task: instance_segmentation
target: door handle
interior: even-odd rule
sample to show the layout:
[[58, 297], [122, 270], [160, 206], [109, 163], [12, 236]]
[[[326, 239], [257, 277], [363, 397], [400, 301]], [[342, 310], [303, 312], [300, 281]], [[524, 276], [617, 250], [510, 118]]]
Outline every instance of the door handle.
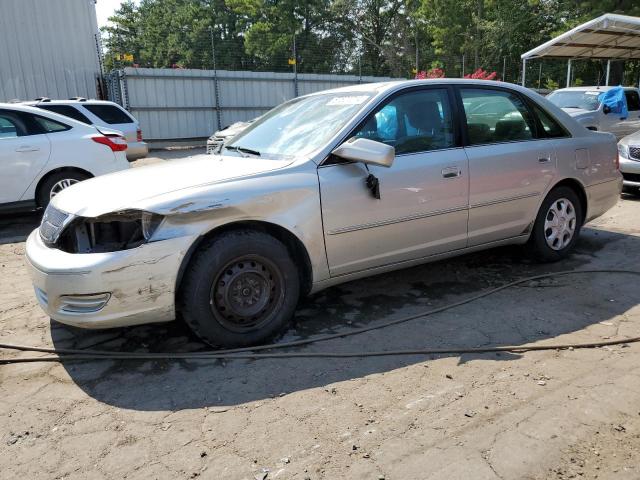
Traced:
[[25, 152], [32, 152], [41, 150], [38, 147], [34, 146], [20, 146], [14, 151], [22, 153]]
[[456, 166], [452, 166], [454, 167], [448, 167], [441, 170], [441, 171], [443, 178], [453, 178], [460, 177], [462, 173], [462, 171]]
[[538, 159], [539, 164], [540, 163], [547, 163], [551, 161], [551, 158], [549, 157], [542, 157]]

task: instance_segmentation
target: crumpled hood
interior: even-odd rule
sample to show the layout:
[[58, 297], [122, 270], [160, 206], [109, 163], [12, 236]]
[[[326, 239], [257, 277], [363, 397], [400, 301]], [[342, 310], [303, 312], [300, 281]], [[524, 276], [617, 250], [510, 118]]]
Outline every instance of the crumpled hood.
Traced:
[[[62, 191], [52, 199], [52, 205], [58, 209], [79, 216], [94, 217], [107, 213], [137, 208], [137, 204], [144, 202], [146, 206], [153, 202], [149, 200], [173, 192], [173, 197], [177, 191], [259, 174], [283, 168], [292, 163], [292, 160], [276, 160], [245, 157], [206, 155], [198, 155], [179, 160], [172, 160], [157, 164], [134, 168], [90, 179], [74, 185]], [[188, 199], [189, 192], [185, 192], [185, 199]]]

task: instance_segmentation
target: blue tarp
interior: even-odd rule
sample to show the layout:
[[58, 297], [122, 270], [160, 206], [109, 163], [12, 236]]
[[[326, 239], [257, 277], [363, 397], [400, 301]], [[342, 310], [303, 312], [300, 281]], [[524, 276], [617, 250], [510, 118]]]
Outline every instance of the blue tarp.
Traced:
[[598, 97], [599, 101], [611, 109], [611, 113], [620, 115], [620, 119], [623, 120], [628, 117], [628, 112], [626, 98], [622, 86], [618, 86], [600, 94]]

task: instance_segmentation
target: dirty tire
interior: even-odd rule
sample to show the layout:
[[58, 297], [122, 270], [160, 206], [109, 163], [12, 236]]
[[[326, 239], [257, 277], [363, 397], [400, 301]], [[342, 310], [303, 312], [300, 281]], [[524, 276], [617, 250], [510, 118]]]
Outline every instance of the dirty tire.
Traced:
[[[536, 218], [531, 236], [526, 246], [528, 254], [536, 260], [542, 262], [554, 262], [565, 258], [571, 251], [574, 247], [578, 239], [582, 225], [583, 213], [583, 206], [578, 196], [574, 190], [568, 187], [562, 186], [553, 189], [547, 196], [543, 202]], [[556, 202], [560, 202], [563, 200], [568, 200], [573, 208], [575, 219], [575, 224], [573, 235], [565, 246], [557, 245], [555, 249], [550, 246], [547, 239], [550, 229], [546, 229], [545, 225], [553, 217], [553, 213], [549, 216], [550, 211]]]
[[88, 179], [91, 176], [82, 172], [76, 171], [63, 171], [65, 170], [49, 175], [39, 187], [36, 198], [37, 205], [42, 208], [46, 208], [49, 202], [52, 189], [60, 182], [67, 180], [72, 180], [78, 182]]
[[224, 233], [205, 241], [196, 252], [185, 272], [180, 288], [178, 306], [184, 320], [200, 339], [213, 346], [228, 348], [256, 345], [265, 342], [283, 329], [292, 317], [299, 298], [300, 286], [299, 273], [286, 247], [278, 240], [267, 234], [249, 230]]

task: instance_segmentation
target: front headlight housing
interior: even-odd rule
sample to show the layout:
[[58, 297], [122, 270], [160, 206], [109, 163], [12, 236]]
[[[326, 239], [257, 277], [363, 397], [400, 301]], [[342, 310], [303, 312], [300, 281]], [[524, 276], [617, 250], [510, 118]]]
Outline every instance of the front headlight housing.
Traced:
[[70, 253], [98, 253], [125, 250], [137, 247], [152, 240], [155, 233], [164, 219], [162, 215], [140, 210], [127, 210], [103, 215], [93, 218], [77, 217], [62, 234], [56, 246], [61, 249]]
[[153, 237], [153, 235], [162, 222], [164, 218], [163, 216], [149, 212], [143, 211], [141, 217], [141, 224], [143, 236], [147, 242]]
[[623, 158], [628, 159], [629, 157], [629, 149], [628, 145], [620, 144], [619, 143], [617, 147], [618, 149], [618, 154]]

